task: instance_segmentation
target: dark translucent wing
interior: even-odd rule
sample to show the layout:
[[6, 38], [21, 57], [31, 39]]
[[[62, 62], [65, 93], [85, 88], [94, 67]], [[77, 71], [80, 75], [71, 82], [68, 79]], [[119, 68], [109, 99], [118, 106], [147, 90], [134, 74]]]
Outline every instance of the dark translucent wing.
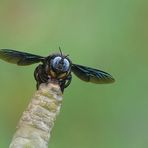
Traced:
[[95, 69], [92, 68], [79, 65], [73, 64], [72, 67], [72, 72], [78, 77], [82, 80], [89, 82], [100, 84], [107, 83], [111, 83], [115, 81], [113, 77], [109, 74], [103, 71]]
[[9, 49], [0, 49], [0, 59], [1, 59], [8, 62], [23, 66], [26, 65], [28, 65], [40, 62], [45, 58], [37, 55], [36, 55], [28, 53], [17, 51]]

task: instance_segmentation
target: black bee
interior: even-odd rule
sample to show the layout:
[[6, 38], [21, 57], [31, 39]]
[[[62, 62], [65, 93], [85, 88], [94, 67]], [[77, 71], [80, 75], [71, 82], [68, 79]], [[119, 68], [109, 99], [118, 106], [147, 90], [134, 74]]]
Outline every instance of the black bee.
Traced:
[[52, 54], [46, 57], [43, 57], [41, 56], [28, 53], [17, 51], [9, 49], [1, 49], [0, 52], [0, 59], [1, 59], [8, 62], [16, 64], [20, 66], [32, 65], [31, 64], [42, 62], [36, 68], [34, 72], [34, 76], [36, 81], [37, 81], [37, 90], [41, 83], [46, 83], [50, 80], [54, 80], [58, 81], [59, 84], [62, 91], [63, 92], [65, 87], [69, 86], [70, 83], [72, 78], [71, 72], [72, 72], [79, 78], [84, 81], [98, 84], [105, 83], [111, 83], [115, 81], [113, 77], [109, 74], [103, 71], [88, 67], [80, 65], [74, 64], [68, 57], [68, 55], [63, 55], [60, 48], [60, 53], [56, 54]]

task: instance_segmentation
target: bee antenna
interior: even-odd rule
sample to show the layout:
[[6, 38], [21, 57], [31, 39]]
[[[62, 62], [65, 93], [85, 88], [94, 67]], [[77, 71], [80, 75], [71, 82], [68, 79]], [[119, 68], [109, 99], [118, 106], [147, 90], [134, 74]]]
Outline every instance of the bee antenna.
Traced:
[[63, 55], [63, 54], [60, 46], [59, 45], [59, 50], [62, 57]]

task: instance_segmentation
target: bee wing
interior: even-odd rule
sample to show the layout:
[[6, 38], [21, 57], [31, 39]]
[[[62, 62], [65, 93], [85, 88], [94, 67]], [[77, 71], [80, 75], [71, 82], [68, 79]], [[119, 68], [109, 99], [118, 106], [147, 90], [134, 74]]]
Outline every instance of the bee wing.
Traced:
[[84, 66], [75, 64], [73, 64], [72, 67], [72, 72], [79, 78], [84, 81], [89, 82], [96, 83], [96, 84], [111, 83], [115, 81], [113, 77], [110, 74], [100, 70]]
[[44, 57], [28, 53], [17, 51], [10, 49], [0, 49], [0, 59], [1, 59], [10, 63], [12, 63], [22, 66], [29, 65], [43, 61]]

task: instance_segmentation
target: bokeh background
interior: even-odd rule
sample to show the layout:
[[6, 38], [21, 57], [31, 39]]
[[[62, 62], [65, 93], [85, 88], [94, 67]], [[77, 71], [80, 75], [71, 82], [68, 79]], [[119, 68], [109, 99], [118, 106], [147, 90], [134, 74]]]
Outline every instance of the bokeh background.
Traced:
[[[52, 132], [52, 136], [49, 147], [52, 148], [140, 148], [148, 148], [148, 1], [144, 0], [126, 0], [122, 1], [116, 0], [77, 0], [73, 1], [63, 0], [41, 0], [0, 0], [0, 48], [10, 48], [45, 56], [57, 51], [60, 45], [64, 53], [69, 54], [73, 62], [76, 63], [93, 67], [106, 71], [112, 74], [116, 80], [116, 83], [107, 85], [97, 85], [83, 82], [74, 76], [71, 84], [66, 90], [64, 94], [64, 100], [61, 112], [57, 119], [55, 126]], [[35, 81], [33, 77], [33, 72], [36, 66], [34, 65], [23, 67], [19, 67], [15, 65], [0, 61], [0, 148], [8, 148], [11, 139], [20, 116], [27, 106], [35, 90]]]

